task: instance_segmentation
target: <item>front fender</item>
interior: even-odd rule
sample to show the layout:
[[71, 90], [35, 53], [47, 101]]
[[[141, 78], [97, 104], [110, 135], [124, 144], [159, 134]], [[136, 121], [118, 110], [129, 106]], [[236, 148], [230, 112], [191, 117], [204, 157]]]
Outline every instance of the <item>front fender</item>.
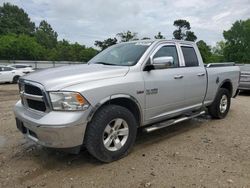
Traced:
[[108, 103], [115, 99], [124, 98], [126, 98], [132, 100], [137, 106], [139, 110], [140, 114], [140, 119], [143, 120], [143, 115], [142, 111], [143, 112], [140, 104], [136, 98], [128, 94], [116, 94], [106, 97], [103, 99], [98, 103], [94, 106], [93, 107], [90, 113], [89, 114], [87, 121], [90, 122], [94, 115], [101, 106], [103, 106], [103, 105]]

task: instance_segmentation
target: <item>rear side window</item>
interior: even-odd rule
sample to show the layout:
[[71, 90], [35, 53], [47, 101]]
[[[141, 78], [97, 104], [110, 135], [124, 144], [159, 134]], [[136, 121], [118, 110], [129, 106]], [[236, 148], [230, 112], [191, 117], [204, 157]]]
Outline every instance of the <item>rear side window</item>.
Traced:
[[177, 51], [175, 46], [164, 46], [160, 48], [156, 53], [153, 58], [168, 56], [172, 56], [174, 60], [174, 67], [178, 67], [179, 63]]
[[9, 67], [2, 67], [2, 71], [12, 71], [13, 69]]
[[183, 46], [181, 47], [183, 54], [184, 58], [186, 67], [190, 67], [199, 66], [199, 64], [196, 53], [193, 47], [187, 47]]
[[19, 68], [26, 68], [28, 66], [22, 65], [17, 65], [14, 67]]

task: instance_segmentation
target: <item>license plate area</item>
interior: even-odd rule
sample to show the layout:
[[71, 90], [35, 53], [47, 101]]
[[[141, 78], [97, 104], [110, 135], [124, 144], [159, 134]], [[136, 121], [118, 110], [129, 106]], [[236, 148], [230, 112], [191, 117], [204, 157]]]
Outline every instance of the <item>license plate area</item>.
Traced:
[[24, 134], [28, 133], [27, 132], [27, 128], [24, 127], [23, 122], [16, 118], [16, 125], [18, 129], [19, 130]]

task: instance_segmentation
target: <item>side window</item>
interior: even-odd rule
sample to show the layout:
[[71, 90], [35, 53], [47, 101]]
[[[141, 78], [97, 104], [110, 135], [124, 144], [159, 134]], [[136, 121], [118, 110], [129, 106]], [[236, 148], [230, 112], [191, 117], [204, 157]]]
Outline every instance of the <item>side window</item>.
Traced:
[[9, 67], [2, 67], [2, 71], [12, 71], [13, 69]]
[[186, 67], [190, 67], [199, 66], [199, 64], [196, 53], [193, 47], [187, 47], [183, 46], [181, 47], [183, 54], [184, 58]]
[[177, 51], [175, 46], [164, 46], [160, 48], [156, 53], [153, 58], [167, 56], [172, 56], [174, 60], [174, 67], [178, 67], [179, 63], [179, 61]]
[[28, 66], [22, 65], [16, 65], [16, 68], [26, 68]]
[[0, 67], [0, 72], [3, 71], [3, 67]]

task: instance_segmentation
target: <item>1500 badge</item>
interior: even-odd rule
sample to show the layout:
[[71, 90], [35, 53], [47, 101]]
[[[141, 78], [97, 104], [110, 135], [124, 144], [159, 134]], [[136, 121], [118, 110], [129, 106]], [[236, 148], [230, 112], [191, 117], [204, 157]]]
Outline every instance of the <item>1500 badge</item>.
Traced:
[[154, 88], [152, 89], [146, 89], [146, 95], [151, 95], [159, 93], [158, 92], [158, 88]]

